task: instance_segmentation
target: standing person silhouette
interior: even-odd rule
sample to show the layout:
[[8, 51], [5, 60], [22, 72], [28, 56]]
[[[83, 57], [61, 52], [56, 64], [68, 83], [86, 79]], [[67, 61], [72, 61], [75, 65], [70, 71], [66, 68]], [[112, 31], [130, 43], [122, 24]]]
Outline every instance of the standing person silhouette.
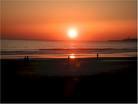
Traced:
[[69, 57], [68, 55], [68, 59], [69, 61]]
[[97, 53], [97, 59], [99, 59], [99, 53]]
[[69, 63], [69, 55], [68, 57], [68, 65]]
[[29, 61], [29, 56], [26, 56], [26, 60]]

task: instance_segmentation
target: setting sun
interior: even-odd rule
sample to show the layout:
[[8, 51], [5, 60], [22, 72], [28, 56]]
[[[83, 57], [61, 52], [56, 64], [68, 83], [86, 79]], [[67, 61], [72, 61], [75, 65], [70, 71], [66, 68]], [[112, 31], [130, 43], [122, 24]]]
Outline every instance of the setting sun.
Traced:
[[68, 30], [68, 34], [69, 38], [74, 39], [77, 37], [78, 33], [77, 29], [73, 28], [71, 28]]

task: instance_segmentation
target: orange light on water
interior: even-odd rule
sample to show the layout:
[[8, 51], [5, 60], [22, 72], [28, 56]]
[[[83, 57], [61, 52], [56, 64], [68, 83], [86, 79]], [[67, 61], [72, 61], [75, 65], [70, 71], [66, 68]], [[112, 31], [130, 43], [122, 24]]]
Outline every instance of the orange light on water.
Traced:
[[74, 59], [76, 58], [74, 54], [70, 54], [69, 57], [69, 58]]

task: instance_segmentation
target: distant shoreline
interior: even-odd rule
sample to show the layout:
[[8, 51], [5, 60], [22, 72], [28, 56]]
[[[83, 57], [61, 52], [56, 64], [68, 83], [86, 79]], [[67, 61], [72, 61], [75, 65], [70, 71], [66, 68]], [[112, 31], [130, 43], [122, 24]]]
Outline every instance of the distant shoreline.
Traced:
[[129, 39], [116, 40], [107, 40], [110, 42], [137, 42], [138, 39], [133, 38], [135, 39], [131, 39], [127, 38]]

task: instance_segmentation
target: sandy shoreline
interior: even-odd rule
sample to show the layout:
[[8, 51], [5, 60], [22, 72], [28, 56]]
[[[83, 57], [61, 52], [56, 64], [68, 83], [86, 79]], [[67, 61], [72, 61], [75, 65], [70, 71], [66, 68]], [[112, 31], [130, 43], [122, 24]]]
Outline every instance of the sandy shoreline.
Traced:
[[1, 60], [2, 70], [2, 96], [3, 94], [2, 102], [38, 102], [36, 103], [45, 102], [84, 102], [82, 103], [89, 102], [106, 102], [104, 103], [111, 102], [122, 102], [126, 103], [127, 102], [132, 103], [136, 102], [137, 98], [136, 94], [137, 90], [137, 57], [132, 57], [130, 58], [106, 58], [97, 60], [94, 58], [89, 58], [70, 60], [70, 63], [68, 63], [67, 59], [31, 59], [28, 63], [23, 60]]
[[32, 77], [32, 75], [41, 76], [85, 76], [97, 74], [104, 72], [108, 72], [118, 70], [124, 69], [130, 67], [128, 66], [137, 61], [135, 57], [131, 58], [133, 57], [129, 58], [101, 58], [97, 60], [96, 58], [87, 58], [69, 59], [71, 60], [65, 59], [29, 59], [29, 61], [24, 61], [24, 59], [12, 60], [3, 60], [1, 61], [6, 61], [6, 63], [13, 62], [16, 68], [16, 72], [23, 75], [27, 75], [31, 74]]

